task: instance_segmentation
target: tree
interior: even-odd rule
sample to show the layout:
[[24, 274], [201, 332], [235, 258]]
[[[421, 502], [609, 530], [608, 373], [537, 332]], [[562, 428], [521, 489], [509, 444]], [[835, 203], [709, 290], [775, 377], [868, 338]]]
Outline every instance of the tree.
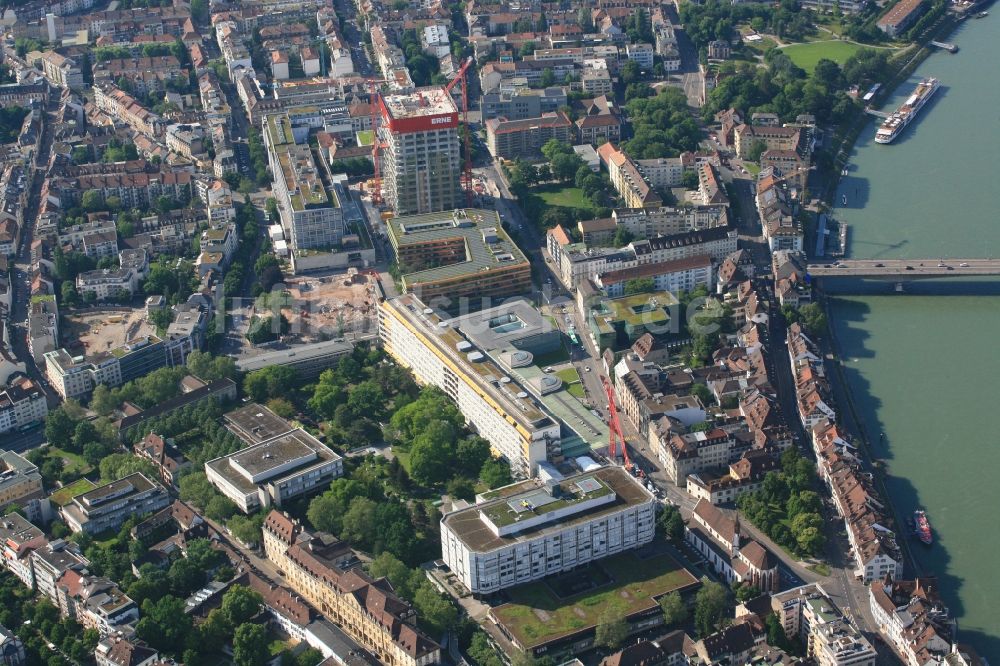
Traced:
[[554, 156], [550, 161], [551, 172], [553, 177], [561, 181], [568, 181], [573, 180], [575, 175], [580, 167], [584, 165], [583, 159], [574, 153], [565, 153]]
[[676, 625], [683, 624], [688, 619], [688, 610], [687, 606], [679, 593], [675, 591], [661, 597], [659, 604], [664, 616], [664, 620], [667, 625]]
[[400, 596], [408, 599], [413, 595], [409, 587], [412, 571], [402, 562], [392, 554], [388, 552], [384, 552], [369, 563], [367, 568], [370, 575], [375, 579], [386, 577]]
[[66, 306], [75, 306], [78, 302], [78, 294], [73, 283], [74, 282], [66, 281], [61, 284], [61, 302]]
[[380, 527], [376, 523], [376, 512], [378, 505], [368, 498], [358, 497], [351, 501], [350, 507], [342, 520], [341, 538], [346, 541], [360, 544], [364, 547], [370, 547], [374, 541], [376, 530]]
[[95, 212], [101, 210], [104, 206], [104, 201], [100, 191], [96, 190], [88, 190], [82, 194], [81, 205], [88, 212]]
[[554, 74], [552, 68], [547, 67], [544, 68], [540, 79], [540, 83], [542, 87], [548, 87], [552, 86], [555, 82]]
[[737, 600], [742, 603], [761, 595], [760, 589], [755, 586], [750, 584], [740, 583], [733, 589]]
[[759, 162], [761, 156], [767, 149], [767, 145], [763, 140], [755, 139], [750, 145], [744, 158], [745, 161], [755, 162]]
[[471, 436], [458, 441], [455, 454], [455, 461], [459, 469], [470, 476], [477, 475], [491, 455], [489, 442], [480, 436]]
[[822, 306], [818, 303], [809, 303], [798, 309], [802, 319], [802, 323], [808, 333], [814, 336], [818, 336], [822, 335], [826, 332], [828, 325], [827, 318]]
[[410, 474], [415, 481], [424, 485], [433, 485], [444, 481], [449, 475], [450, 470], [451, 448], [450, 444], [454, 441], [454, 431], [446, 424], [441, 421], [428, 428], [427, 434], [422, 434], [416, 438], [410, 450]]
[[701, 587], [695, 597], [695, 627], [700, 637], [709, 635], [718, 629], [720, 623], [728, 606], [728, 594], [726, 588], [720, 584], [703, 577]]
[[324, 658], [322, 653], [318, 650], [314, 648], [308, 648], [295, 657], [295, 666], [316, 666], [322, 662]]
[[653, 278], [648, 277], [646, 278], [635, 278], [627, 280], [624, 289], [625, 295], [630, 295], [653, 292], [655, 288], [655, 284]]
[[269, 398], [286, 397], [292, 394], [299, 385], [300, 377], [293, 369], [285, 366], [271, 366], [249, 373], [244, 379], [243, 388], [244, 392], [257, 402], [266, 402]]
[[103, 457], [99, 457], [97, 462], [102, 480], [111, 481], [117, 480], [136, 472], [141, 472], [150, 478], [154, 479], [158, 477], [156, 470], [150, 462], [130, 454], [118, 453], [107, 454], [107, 449], [103, 449], [104, 453]]
[[475, 496], [475, 490], [473, 482], [469, 479], [465, 477], [458, 476], [449, 481], [446, 488], [446, 492], [454, 499], [472, 500]]
[[481, 480], [488, 488], [492, 489], [508, 485], [512, 482], [512, 478], [509, 465], [506, 461], [492, 457], [484, 463], [479, 475]]
[[638, 63], [633, 60], [627, 60], [622, 66], [620, 72], [620, 77], [622, 82], [627, 85], [635, 83], [639, 81], [641, 77], [641, 69]]
[[596, 628], [594, 640], [595, 644], [614, 650], [618, 649], [625, 641], [628, 637], [629, 633], [629, 628], [627, 623], [623, 617], [615, 611], [609, 608], [601, 615]]
[[233, 626], [239, 626], [256, 616], [260, 611], [263, 599], [260, 594], [248, 587], [241, 585], [233, 585], [225, 594], [223, 598], [221, 608]]
[[665, 536], [674, 543], [678, 543], [683, 539], [684, 529], [683, 519], [677, 507], [671, 504], [664, 506], [657, 519], [657, 523]]
[[255, 624], [243, 624], [237, 627], [233, 639], [233, 653], [234, 661], [237, 666], [264, 666], [269, 660], [267, 633], [263, 626]]
[[173, 596], [167, 595], [156, 600], [146, 599], [141, 606], [142, 616], [136, 627], [137, 635], [158, 650], [172, 654], [178, 654], [183, 648], [186, 639], [192, 628], [192, 619], [185, 611], [184, 601]]
[[[364, 485], [358, 481], [353, 479], [340, 478], [332, 482], [329, 490], [316, 497], [311, 501], [307, 511], [307, 518], [316, 529], [337, 534], [341, 532], [343, 518], [355, 498], [364, 496], [366, 492]], [[183, 479], [182, 481], [182, 499], [183, 497]]]
[[699, 188], [699, 180], [698, 171], [690, 169], [682, 172], [681, 185], [688, 190], [695, 190]]
[[66, 448], [70, 446], [72, 442], [73, 434], [76, 424], [75, 420], [69, 416], [64, 407], [61, 407], [49, 412], [45, 420], [45, 435], [46, 439], [50, 445], [60, 448]]
[[714, 395], [708, 387], [707, 385], [700, 383], [696, 383], [692, 385], [690, 392], [692, 395], [698, 398], [704, 405], [708, 405], [714, 402]]
[[227, 528], [235, 538], [244, 543], [250, 545], [258, 543], [261, 538], [261, 530], [264, 518], [263, 514], [249, 517], [237, 514], [231, 517], [227, 522]]
[[196, 350], [189, 354], [185, 363], [190, 372], [206, 382], [210, 382], [225, 378], [234, 379], [238, 373], [234, 359], [227, 356], [214, 356], [206, 352]]
[[175, 595], [186, 597], [202, 586], [205, 581], [205, 571], [192, 560], [185, 558], [180, 558], [173, 562], [168, 572], [171, 590]]

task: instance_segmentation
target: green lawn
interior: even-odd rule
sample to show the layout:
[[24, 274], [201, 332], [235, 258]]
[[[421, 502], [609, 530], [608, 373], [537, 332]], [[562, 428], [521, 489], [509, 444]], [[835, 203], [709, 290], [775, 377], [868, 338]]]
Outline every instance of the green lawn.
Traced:
[[568, 208], [573, 208], [587, 210], [591, 210], [592, 206], [590, 202], [586, 197], [581, 189], [570, 186], [550, 185], [532, 189], [532, 193], [538, 196], [549, 206], [558, 206]]
[[567, 390], [569, 394], [573, 396], [582, 401], [586, 399], [586, 394], [584, 389], [582, 383], [578, 382], [577, 383], [571, 384], [567, 386]]
[[752, 162], [746, 161], [748, 162], [743, 162], [743, 165], [747, 170], [751, 176], [756, 177], [759, 173], [761, 171], [761, 167], [757, 164]]
[[69, 503], [72, 498], [96, 487], [94, 483], [84, 478], [82, 478], [54, 492], [50, 497], [50, 501], [60, 507]]
[[493, 609], [493, 614], [524, 646], [529, 647], [594, 626], [605, 612], [624, 617], [649, 609], [657, 604], [657, 598], [672, 591], [697, 584], [697, 579], [666, 554], [659, 554], [641, 561], [634, 554], [628, 553], [602, 560], [598, 565], [612, 577], [612, 583], [560, 600], [545, 583], [531, 583], [511, 589], [508, 594], [511, 601]]
[[782, 50], [796, 65], [811, 73], [820, 59], [828, 59], [842, 65], [855, 53], [863, 47], [853, 43], [836, 40], [829, 40], [791, 45]]
[[50, 446], [48, 449], [49, 455], [56, 457], [60, 457], [64, 460], [65, 470], [83, 475], [90, 473], [94, 469], [81, 455]]
[[570, 384], [581, 381], [577, 370], [573, 367], [568, 367], [553, 373], [560, 378], [566, 384]]

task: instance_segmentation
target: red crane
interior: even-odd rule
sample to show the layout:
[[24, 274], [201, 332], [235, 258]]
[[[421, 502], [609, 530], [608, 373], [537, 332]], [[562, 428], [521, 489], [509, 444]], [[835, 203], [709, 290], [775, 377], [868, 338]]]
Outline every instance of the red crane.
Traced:
[[466, 205], [471, 208], [473, 201], [472, 162], [471, 153], [471, 131], [468, 121], [468, 88], [467, 71], [474, 61], [473, 57], [468, 57], [462, 64], [455, 77], [445, 87], [445, 91], [450, 95], [453, 88], [460, 80], [462, 85], [462, 116], [461, 123], [464, 128], [464, 163], [462, 173], [460, 177], [460, 183], [466, 194]]
[[607, 377], [601, 375], [601, 381], [607, 397], [609, 417], [608, 421], [609, 429], [609, 455], [612, 460], [616, 462], [618, 454], [617, 447], [619, 439], [621, 446], [621, 454], [626, 470], [632, 472], [634, 467], [629, 457], [626, 441], [621, 429], [615, 398], [614, 390]]
[[371, 193], [372, 204], [377, 207], [382, 203], [382, 194], [380, 164], [380, 151], [381, 147], [378, 129], [381, 115], [379, 101], [379, 85], [385, 83], [385, 79], [369, 79], [371, 128], [373, 135], [373, 143], [372, 156], [374, 171], [373, 175], [374, 187]]

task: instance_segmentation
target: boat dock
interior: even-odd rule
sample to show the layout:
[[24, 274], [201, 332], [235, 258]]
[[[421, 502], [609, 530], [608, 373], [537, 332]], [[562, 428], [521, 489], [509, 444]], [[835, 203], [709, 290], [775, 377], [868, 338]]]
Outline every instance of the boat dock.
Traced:
[[935, 47], [940, 48], [947, 51], [951, 53], [955, 53], [958, 51], [958, 47], [954, 44], [936, 41], [931, 41], [930, 44]]
[[869, 107], [865, 107], [865, 113], [879, 118], [886, 119], [888, 118], [890, 114], [872, 109]]

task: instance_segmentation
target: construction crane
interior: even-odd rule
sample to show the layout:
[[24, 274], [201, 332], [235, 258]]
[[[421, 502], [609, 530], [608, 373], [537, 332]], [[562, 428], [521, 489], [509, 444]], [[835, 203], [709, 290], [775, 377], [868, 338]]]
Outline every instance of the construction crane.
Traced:
[[372, 158], [373, 162], [373, 175], [374, 187], [371, 193], [372, 203], [376, 208], [382, 204], [382, 195], [380, 161], [380, 151], [382, 147], [378, 130], [380, 117], [379, 98], [379, 86], [387, 81], [384, 79], [368, 79], [367, 82], [369, 86], [370, 118], [371, 129], [373, 138]]
[[[468, 88], [467, 73], [474, 60], [471, 56], [465, 60], [454, 78], [443, 89], [450, 95], [453, 88], [461, 81], [462, 87], [462, 97], [461, 124], [465, 126], [464, 144], [465, 158], [460, 180], [461, 187], [466, 191], [466, 205], [471, 207], [473, 196], [471, 145], [471, 132], [468, 121]], [[387, 146], [380, 141], [379, 130], [381, 116], [379, 87], [383, 84], [387, 83], [387, 79], [368, 79], [370, 102], [371, 129], [373, 133], [373, 147], [372, 156], [374, 171], [373, 177], [374, 187], [371, 193], [373, 206], [380, 206], [382, 202], [382, 187], [380, 153]]]
[[466, 194], [466, 205], [471, 208], [473, 201], [472, 162], [471, 153], [471, 131], [468, 120], [468, 87], [467, 72], [474, 60], [472, 57], [468, 57], [461, 66], [455, 76], [445, 87], [445, 91], [450, 95], [452, 90], [459, 81], [461, 81], [462, 103], [462, 115], [461, 124], [464, 128], [464, 163], [462, 173], [460, 177], [460, 183]]
[[626, 470], [638, 477], [644, 476], [643, 472], [631, 462], [628, 452], [626, 440], [622, 431], [615, 399], [614, 389], [606, 376], [601, 375], [601, 381], [608, 401], [609, 449], [609, 456], [613, 462], [617, 462], [618, 456], [618, 442], [620, 441], [622, 459]]

